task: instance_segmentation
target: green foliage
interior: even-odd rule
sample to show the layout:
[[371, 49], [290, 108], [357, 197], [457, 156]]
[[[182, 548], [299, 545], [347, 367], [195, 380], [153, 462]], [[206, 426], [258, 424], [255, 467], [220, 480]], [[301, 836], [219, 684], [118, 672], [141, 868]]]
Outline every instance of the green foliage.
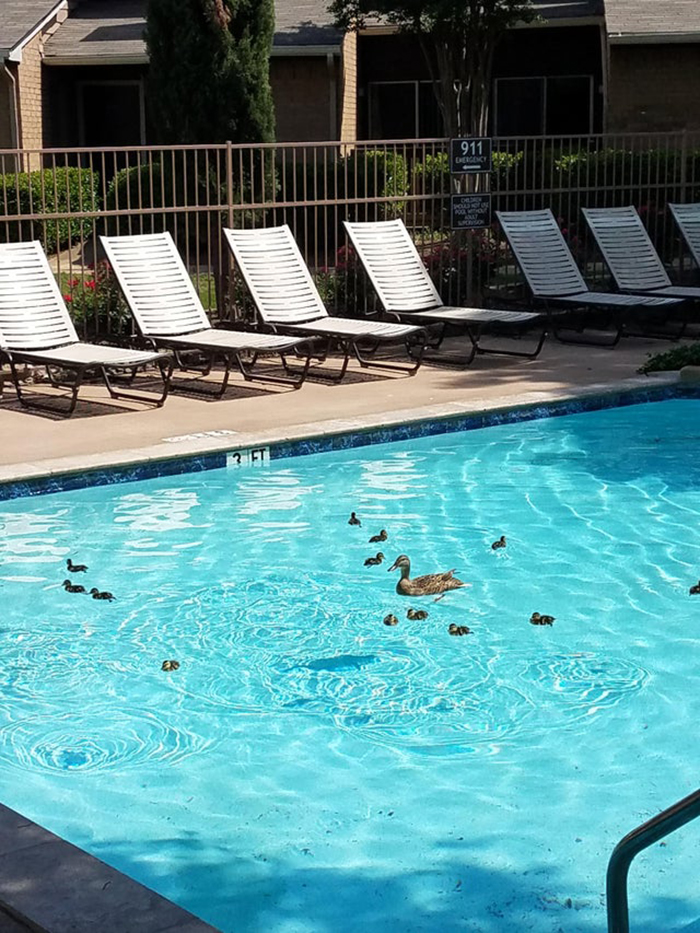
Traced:
[[344, 30], [360, 30], [371, 20], [387, 23], [418, 37], [435, 89], [447, 136], [486, 134], [493, 50], [500, 36], [510, 27], [519, 22], [531, 22], [536, 16], [531, 0], [331, 0], [328, 8], [334, 19], [335, 25]]
[[[436, 192], [449, 193], [451, 176], [449, 162], [449, 156], [447, 152], [440, 152], [436, 154], [428, 154], [423, 161], [415, 164], [413, 168], [414, 185], [424, 192]], [[517, 170], [524, 158], [524, 153], [520, 151], [513, 153], [507, 152], [493, 151], [493, 167], [491, 175], [491, 187], [499, 186], [504, 188], [508, 186], [508, 180]]]
[[170, 144], [190, 144], [232, 141], [239, 143], [270, 142], [274, 137], [274, 112], [269, 77], [269, 61], [274, 30], [274, 0], [148, 0], [146, 38], [150, 61], [148, 87], [151, 112], [161, 141]]
[[[64, 167], [53, 170], [39, 170], [29, 173], [8, 174], [0, 175], [0, 223], [4, 216], [34, 214], [50, 215], [57, 213], [99, 210], [99, 176], [90, 169], [73, 167]], [[91, 234], [93, 220], [80, 218], [53, 220], [47, 217], [39, 221], [22, 220], [4, 225], [3, 238], [13, 242], [38, 239], [47, 252], [51, 253]]]
[[658, 354], [650, 355], [648, 360], [639, 368], [638, 372], [645, 374], [658, 371], [673, 371], [678, 370], [685, 366], [700, 366], [700, 341], [692, 344], [674, 348]]
[[62, 276], [60, 285], [69, 311], [78, 331], [92, 340], [109, 342], [122, 340], [131, 333], [132, 321], [131, 316], [111, 267], [107, 261], [102, 261], [88, 268], [87, 273], [73, 277]]
[[[407, 160], [399, 153], [382, 150], [359, 150], [336, 162], [332, 161], [317, 163], [313, 161], [292, 163], [288, 162], [284, 169], [285, 189], [290, 200], [294, 194], [296, 199], [309, 201], [351, 198], [401, 198], [409, 193], [410, 175]], [[400, 212], [406, 204], [402, 200], [390, 205], [379, 205], [379, 210], [392, 213]]]

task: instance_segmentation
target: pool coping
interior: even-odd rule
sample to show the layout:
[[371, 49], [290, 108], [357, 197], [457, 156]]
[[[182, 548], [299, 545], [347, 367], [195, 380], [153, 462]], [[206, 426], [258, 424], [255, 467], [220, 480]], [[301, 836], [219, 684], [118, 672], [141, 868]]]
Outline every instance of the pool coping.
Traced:
[[99, 930], [114, 933], [221, 933], [217, 929], [140, 883], [7, 807], [0, 804], [0, 929], [4, 929], [3, 918], [8, 916], [17, 923], [17, 929], [45, 933], [94, 933]]
[[700, 386], [672, 372], [632, 378], [624, 382], [593, 384], [582, 388], [529, 392], [514, 396], [486, 399], [468, 404], [457, 402], [376, 413], [357, 417], [298, 424], [290, 428], [277, 428], [254, 432], [210, 431], [170, 438], [149, 446], [27, 463], [10, 464], [0, 467], [0, 501], [76, 489], [221, 468], [261, 464], [269, 460], [365, 446], [371, 444], [470, 430], [495, 425], [678, 397], [695, 397], [700, 391]]

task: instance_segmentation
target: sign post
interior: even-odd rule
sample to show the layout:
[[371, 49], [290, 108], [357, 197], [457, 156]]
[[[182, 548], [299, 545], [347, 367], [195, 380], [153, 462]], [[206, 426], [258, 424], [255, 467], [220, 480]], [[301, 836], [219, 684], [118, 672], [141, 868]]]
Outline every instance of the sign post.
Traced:
[[453, 193], [451, 197], [451, 230], [456, 231], [466, 231], [466, 251], [467, 255], [466, 282], [466, 296], [468, 301], [472, 301], [474, 248], [473, 231], [489, 227], [491, 223], [491, 192], [478, 192], [479, 184], [468, 181], [463, 189], [460, 179], [454, 176], [470, 176], [476, 180], [480, 174], [486, 175], [492, 171], [492, 139], [487, 137], [454, 138], [450, 142], [450, 170], [452, 177], [452, 191], [466, 193]]

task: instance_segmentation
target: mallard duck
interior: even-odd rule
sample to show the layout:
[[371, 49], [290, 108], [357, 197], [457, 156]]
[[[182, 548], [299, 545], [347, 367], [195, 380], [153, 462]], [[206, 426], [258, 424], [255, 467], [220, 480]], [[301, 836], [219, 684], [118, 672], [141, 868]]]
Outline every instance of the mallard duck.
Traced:
[[470, 627], [457, 625], [455, 623], [451, 623], [448, 628], [448, 633], [453, 636], [462, 636], [467, 635], [472, 633]]
[[79, 572], [86, 572], [89, 568], [85, 565], [81, 564], [73, 564], [72, 560], [69, 557], [67, 560], [67, 570], [72, 573]]
[[410, 577], [410, 558], [401, 554], [387, 572], [390, 572], [398, 568], [401, 572], [401, 577], [396, 586], [396, 592], [400, 595], [411, 597], [420, 597], [440, 594], [438, 600], [448, 591], [470, 585], [454, 577], [454, 569], [440, 573], [429, 574], [412, 579]]
[[386, 541], [388, 536], [386, 530], [382, 529], [377, 535], [373, 535], [369, 540], [369, 543], [376, 543]]
[[423, 620], [428, 618], [428, 612], [424, 610], [417, 610], [410, 607], [407, 612], [407, 618], [411, 620]]
[[349, 519], [347, 524], [352, 525], [361, 526], [361, 522], [359, 518], [357, 518], [356, 513], [352, 511]]
[[378, 565], [382, 563], [384, 559], [384, 555], [382, 552], [378, 552], [375, 557], [368, 557], [364, 562], [364, 566], [373, 566]]
[[62, 585], [67, 592], [74, 593], [86, 593], [85, 587], [81, 585], [72, 584], [70, 579], [64, 580]]
[[163, 660], [161, 670], [168, 672], [174, 671], [180, 668], [180, 663], [176, 660]]
[[498, 540], [493, 542], [491, 546], [491, 550], [497, 550], [506, 547], [506, 539], [503, 534]]
[[555, 620], [555, 617], [548, 615], [543, 615], [534, 611], [530, 619], [531, 624], [536, 625], [552, 625]]
[[383, 623], [388, 626], [392, 626], [397, 625], [399, 620], [394, 614], [389, 614], [384, 618]]
[[116, 598], [113, 594], [107, 591], [100, 591], [94, 587], [89, 591], [93, 598], [94, 599], [112, 601]]
[[698, 583], [690, 587], [689, 592], [690, 595], [695, 595], [700, 594], [700, 581], [698, 581]]

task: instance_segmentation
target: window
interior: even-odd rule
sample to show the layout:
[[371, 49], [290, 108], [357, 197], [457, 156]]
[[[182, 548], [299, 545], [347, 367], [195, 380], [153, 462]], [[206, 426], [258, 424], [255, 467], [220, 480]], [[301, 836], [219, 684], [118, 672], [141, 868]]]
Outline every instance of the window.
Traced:
[[80, 82], [78, 86], [79, 110], [78, 108], [80, 145], [92, 147], [132, 146], [145, 144], [145, 112], [143, 83], [139, 81], [100, 81], [95, 82]]
[[571, 135], [591, 133], [593, 128], [593, 77], [588, 75], [517, 78], [500, 78], [495, 80], [494, 101], [494, 127], [496, 136], [541, 135]]
[[368, 87], [369, 108], [368, 135], [370, 139], [403, 139], [437, 137], [443, 134], [442, 121], [434, 94], [431, 81], [403, 81], [401, 82], [371, 82]]

